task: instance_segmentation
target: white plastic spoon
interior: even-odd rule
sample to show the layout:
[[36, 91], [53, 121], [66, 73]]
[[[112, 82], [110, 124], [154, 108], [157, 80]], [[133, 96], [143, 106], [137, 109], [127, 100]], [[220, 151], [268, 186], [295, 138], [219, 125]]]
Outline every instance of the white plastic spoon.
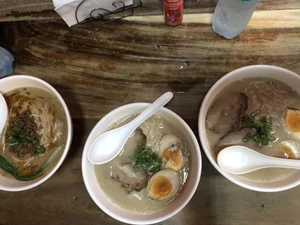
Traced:
[[1, 135], [2, 131], [6, 124], [8, 115], [8, 108], [5, 100], [2, 94], [0, 94], [0, 133]]
[[300, 169], [300, 160], [279, 158], [267, 156], [257, 152], [249, 148], [242, 146], [237, 145], [235, 146], [231, 146], [223, 149], [218, 155], [217, 160], [218, 164], [221, 168], [227, 172], [234, 174], [243, 174], [251, 172], [259, 169], [275, 167], [279, 168], [283, 168]]
[[137, 127], [166, 104], [171, 100], [173, 96], [173, 92], [167, 92], [160, 97], [154, 102], [144, 111], [140, 115], [130, 122], [121, 127], [108, 131], [104, 133], [99, 136], [94, 140], [89, 148], [87, 156], [89, 161], [93, 164], [103, 164], [115, 158], [120, 152], [124, 146], [127, 140]]

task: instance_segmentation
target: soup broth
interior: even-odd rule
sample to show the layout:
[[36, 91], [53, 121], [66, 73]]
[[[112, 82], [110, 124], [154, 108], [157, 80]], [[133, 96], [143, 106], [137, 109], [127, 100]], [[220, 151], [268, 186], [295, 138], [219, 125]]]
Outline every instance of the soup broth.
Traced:
[[[17, 172], [19, 176], [28, 177], [32, 176], [37, 170], [41, 168], [53, 153], [57, 154], [51, 162], [47, 163], [47, 167], [37, 175], [41, 176], [51, 170], [57, 162], [62, 154], [67, 138], [66, 116], [64, 112], [63, 108], [57, 98], [53, 95], [41, 89], [29, 87], [31, 88], [19, 88], [9, 92], [4, 95], [6, 101], [8, 106], [8, 121], [1, 135], [0, 153], [14, 168]], [[15, 179], [5, 171], [1, 170], [2, 175]]]
[[[189, 148], [180, 131], [165, 119], [154, 115], [145, 121], [131, 136], [128, 140], [119, 156], [107, 163], [102, 165], [98, 165], [94, 167], [95, 171], [100, 187], [113, 202], [122, 208], [131, 211], [139, 213], [150, 213], [164, 207], [169, 203], [174, 200], [182, 188], [187, 179], [189, 171]], [[132, 160], [133, 156], [141, 146], [145, 145], [146, 146], [151, 147], [152, 151], [159, 154], [163, 137], [169, 137], [170, 134], [175, 135], [179, 138], [180, 142], [177, 146], [181, 149], [182, 154], [185, 160], [181, 168], [175, 172], [180, 179], [180, 183], [175, 195], [169, 199], [163, 200], [153, 199], [154, 197], [149, 197], [149, 184], [155, 175], [167, 171], [171, 176], [174, 171], [171, 169], [167, 169], [162, 168], [159, 172], [151, 174], [145, 182], [144, 186], [139, 186], [132, 190], [128, 190], [127, 186], [124, 189], [124, 184], [113, 178], [114, 168], [118, 167], [128, 171], [126, 167], [128, 162]], [[110, 128], [112, 129], [124, 125], [136, 117], [136, 115], [132, 115], [119, 121]], [[135, 177], [136, 172], [132, 172], [131, 177]], [[172, 177], [169, 181], [173, 182]]]
[[[296, 110], [300, 108], [299, 94], [284, 84], [278, 81], [262, 78], [257, 79], [246, 79], [232, 83], [218, 93], [208, 112], [206, 118], [206, 134], [211, 148], [215, 150], [217, 155], [224, 147], [232, 145], [243, 145], [253, 149], [263, 154], [275, 157], [288, 158], [298, 158], [300, 154], [299, 142], [300, 135], [289, 130], [286, 123], [286, 116], [287, 110], [292, 109]], [[257, 123], [265, 116], [271, 124], [270, 139], [267, 143], [260, 142], [254, 138], [247, 140], [244, 137], [250, 132], [253, 138], [258, 131], [246, 123], [246, 117], [254, 113], [258, 114], [254, 117]], [[280, 169], [271, 168], [259, 170], [240, 177], [243, 178], [258, 181], [273, 181], [282, 179], [293, 174], [297, 170], [287, 169]]]

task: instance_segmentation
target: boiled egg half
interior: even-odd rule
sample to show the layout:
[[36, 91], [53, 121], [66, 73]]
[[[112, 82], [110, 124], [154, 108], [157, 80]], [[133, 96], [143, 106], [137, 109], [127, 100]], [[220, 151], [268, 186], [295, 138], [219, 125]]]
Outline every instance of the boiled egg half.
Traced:
[[278, 150], [282, 155], [280, 156], [283, 158], [295, 159], [300, 157], [300, 146], [299, 142], [292, 140], [286, 140], [282, 142], [279, 147]]
[[286, 109], [285, 122], [287, 127], [292, 133], [296, 133], [300, 132], [300, 111], [298, 109], [294, 108], [288, 108]]
[[167, 170], [162, 170], [154, 174], [150, 179], [147, 186], [148, 194], [148, 196], [152, 199], [161, 201], [162, 200], [169, 200], [173, 198], [175, 196], [179, 189], [181, 185], [181, 180], [176, 171], [175, 171], [169, 169], [165, 169]]
[[179, 147], [180, 141], [180, 139], [176, 136], [172, 134], [166, 134], [161, 138], [159, 146], [158, 155], [161, 157], [164, 164], [164, 168], [169, 168], [177, 171], [181, 169], [185, 162], [185, 160], [182, 154], [181, 148]]

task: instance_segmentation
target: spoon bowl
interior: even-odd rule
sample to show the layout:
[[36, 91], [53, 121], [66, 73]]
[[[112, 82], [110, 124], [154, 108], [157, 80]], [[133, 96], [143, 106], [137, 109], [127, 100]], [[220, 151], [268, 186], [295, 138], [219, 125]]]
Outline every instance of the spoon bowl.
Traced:
[[260, 153], [244, 146], [235, 145], [235, 146], [226, 147], [218, 154], [217, 161], [219, 166], [225, 171], [229, 173], [236, 174], [243, 174], [255, 171], [260, 169], [267, 168], [281, 168], [300, 169], [300, 160], [288, 159], [279, 158], [267, 156]]
[[173, 92], [167, 92], [161, 96], [154, 102], [144, 111], [140, 115], [130, 122], [125, 125], [115, 129], [106, 132], [97, 137], [93, 142], [89, 148], [87, 157], [90, 162], [95, 165], [99, 164], [103, 164], [110, 161], [116, 157], [121, 151], [125, 144], [127, 140], [137, 127], [166, 104], [171, 100], [173, 96]]
[[4, 98], [2, 94], [0, 94], [0, 133], [1, 135], [2, 131], [6, 124], [8, 116], [8, 109], [5, 98]]

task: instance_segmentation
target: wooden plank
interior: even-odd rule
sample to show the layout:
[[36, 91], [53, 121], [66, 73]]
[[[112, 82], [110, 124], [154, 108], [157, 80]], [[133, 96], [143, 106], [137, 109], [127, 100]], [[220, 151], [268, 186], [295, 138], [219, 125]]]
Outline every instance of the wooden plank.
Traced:
[[[100, 118], [115, 108], [128, 103], [137, 102], [150, 102], [166, 91], [172, 91], [176, 94], [167, 107], [182, 117], [191, 127], [198, 138], [197, 120], [201, 103], [206, 93], [213, 84], [225, 74], [240, 67], [255, 64], [269, 64], [283, 67], [300, 74], [300, 4], [299, 0], [274, 1], [270, 0], [262, 0], [246, 30], [233, 40], [226, 40], [213, 33], [211, 29], [211, 18], [216, 2], [212, 0], [196, 1], [186, 0], [184, 22], [181, 26], [174, 28], [164, 26], [161, 14], [161, 1], [145, 1], [145, 6], [133, 16], [113, 24], [100, 26], [97, 21], [68, 28], [53, 10], [52, 2], [48, 0], [0, 1], [0, 21], [15, 21], [0, 23], [0, 45], [11, 51], [15, 58], [14, 67], [14, 74], [27, 74], [42, 78], [51, 84], [61, 93], [67, 104], [73, 117], [74, 135], [72, 146], [66, 160], [58, 171], [46, 182], [31, 190], [13, 193], [0, 191], [0, 225], [41, 224], [48, 225], [57, 224], [88, 225], [99, 224], [122, 224], [108, 216], [96, 206], [88, 194], [83, 183], [81, 172], [81, 157], [84, 144], [89, 133]], [[219, 174], [210, 163], [202, 151], [203, 161], [202, 174], [198, 189], [189, 204], [176, 215], [159, 225], [253, 225], [295, 225], [299, 225], [298, 206], [299, 187], [288, 191], [275, 193], [261, 193], [247, 190], [232, 183]]]
[[[137, 101], [150, 102], [164, 92], [170, 90], [175, 92], [175, 98], [168, 106], [189, 121], [194, 121], [197, 117], [200, 105], [204, 95], [215, 81], [232, 70], [244, 66], [254, 64], [270, 64], [284, 67], [300, 74], [299, 54], [300, 50], [299, 27], [300, 13], [296, 10], [283, 10], [279, 12], [285, 22], [275, 22], [276, 11], [268, 11], [264, 14], [257, 12], [246, 30], [238, 37], [232, 40], [226, 40], [213, 33], [208, 17], [200, 17], [197, 24], [193, 15], [186, 17], [192, 20], [176, 28], [166, 27], [156, 16], [152, 17], [137, 16], [118, 22], [112, 25], [97, 26], [97, 22], [79, 25], [70, 29], [62, 22], [33, 21], [29, 22], [7, 23], [3, 25], [2, 44], [10, 50], [15, 57], [15, 74], [27, 74], [41, 77], [57, 87], [71, 108], [72, 116], [76, 118], [100, 118], [111, 110], [121, 105]], [[187, 108], [182, 102], [190, 106]]]

